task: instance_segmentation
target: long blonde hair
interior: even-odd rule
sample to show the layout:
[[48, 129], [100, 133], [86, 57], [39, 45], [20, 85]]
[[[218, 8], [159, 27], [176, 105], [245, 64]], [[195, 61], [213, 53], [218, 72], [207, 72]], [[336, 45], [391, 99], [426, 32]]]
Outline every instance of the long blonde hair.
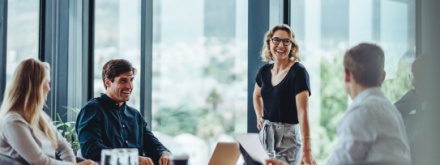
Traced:
[[0, 108], [0, 128], [2, 128], [3, 119], [9, 112], [15, 112], [19, 114], [34, 128], [40, 127], [45, 136], [49, 138], [52, 143], [52, 147], [57, 148], [58, 146], [56, 140], [55, 132], [50, 128], [52, 123], [46, 113], [43, 112], [43, 107], [45, 103], [45, 98], [43, 90], [45, 84], [45, 80], [49, 79], [50, 73], [49, 74], [50, 67], [48, 63], [31, 58], [21, 61], [14, 73], [10, 84], [5, 92], [2, 104]]
[[280, 24], [282, 25], [278, 25], [271, 28], [265, 35], [263, 47], [261, 52], [261, 56], [262, 60], [268, 62], [273, 61], [273, 58], [270, 49], [270, 41], [272, 38], [275, 32], [279, 30], [286, 31], [289, 35], [291, 42], [292, 40], [291, 49], [289, 53], [289, 59], [293, 61], [299, 62], [300, 60], [299, 56], [298, 55], [299, 47], [295, 39], [295, 37], [294, 33], [289, 26], [285, 24]]

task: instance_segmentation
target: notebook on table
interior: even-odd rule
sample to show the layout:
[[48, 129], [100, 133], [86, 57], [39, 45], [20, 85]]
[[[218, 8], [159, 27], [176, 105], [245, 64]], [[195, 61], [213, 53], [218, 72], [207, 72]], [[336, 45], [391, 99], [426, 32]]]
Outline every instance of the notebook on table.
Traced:
[[269, 158], [259, 139], [259, 134], [255, 133], [245, 133], [241, 134], [235, 134], [236, 139], [240, 145], [240, 151], [243, 156], [246, 165], [261, 165], [265, 163], [265, 160]]

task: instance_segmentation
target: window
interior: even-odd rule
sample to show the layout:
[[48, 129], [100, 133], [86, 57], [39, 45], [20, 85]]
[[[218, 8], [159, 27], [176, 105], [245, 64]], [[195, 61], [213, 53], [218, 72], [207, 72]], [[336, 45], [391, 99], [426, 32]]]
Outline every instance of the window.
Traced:
[[9, 82], [12, 77], [12, 75], [19, 63], [23, 60], [27, 58], [38, 58], [39, 16], [39, 1], [27, 0], [9, 0], [8, 5], [7, 42], [6, 83], [9, 84]]
[[312, 94], [309, 105], [310, 111], [311, 136], [315, 139], [312, 143], [313, 154], [318, 164], [324, 164], [333, 149], [336, 141], [336, 125], [341, 118], [349, 102], [349, 97], [345, 92], [343, 80], [343, 56], [346, 50], [362, 42], [378, 43], [385, 51], [385, 62], [386, 80], [381, 87], [389, 99], [394, 102], [410, 89], [411, 85], [408, 79], [411, 64], [415, 57], [415, 42], [414, 6], [412, 1], [401, 1], [385, 0], [381, 1], [371, 0], [358, 1], [354, 0], [336, 0], [332, 1], [304, 0], [291, 0], [291, 25], [295, 33], [300, 49], [300, 55], [302, 62], [309, 71], [312, 89]]
[[140, 108], [140, 78], [138, 77], [140, 70], [140, 0], [95, 0], [95, 27], [94, 70], [94, 96], [96, 97], [100, 95], [100, 93], [105, 93], [105, 88], [102, 79], [102, 68], [106, 62], [112, 59], [124, 59], [129, 61], [136, 68], [138, 72], [135, 76], [132, 94], [127, 104], [139, 110]]
[[153, 10], [153, 61], [152, 112], [153, 116], [152, 127], [155, 134], [174, 154], [185, 153], [190, 155], [190, 164], [207, 164], [217, 141], [234, 141], [233, 133], [240, 132], [246, 132], [247, 124], [247, 24], [247, 1], [235, 0], [218, 1], [210, 0], [191, 0], [187, 1], [155, 0]]

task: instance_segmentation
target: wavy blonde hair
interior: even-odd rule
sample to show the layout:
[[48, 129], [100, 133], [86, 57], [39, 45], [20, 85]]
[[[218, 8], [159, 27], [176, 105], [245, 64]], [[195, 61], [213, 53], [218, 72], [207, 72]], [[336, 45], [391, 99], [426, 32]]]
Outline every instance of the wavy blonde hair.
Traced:
[[262, 60], [268, 62], [273, 61], [272, 55], [270, 49], [270, 41], [272, 38], [275, 32], [279, 30], [286, 31], [289, 35], [292, 42], [291, 47], [291, 49], [289, 53], [289, 58], [290, 60], [299, 62], [300, 60], [299, 56], [298, 55], [299, 48], [297, 42], [296, 42], [294, 33], [289, 26], [285, 24], [281, 24], [273, 27], [265, 34], [264, 44], [261, 52], [261, 56]]
[[45, 98], [43, 90], [45, 84], [45, 80], [50, 78], [50, 67], [48, 63], [31, 58], [22, 61], [18, 66], [14, 73], [10, 84], [5, 92], [2, 104], [0, 108], [0, 124], [2, 124], [5, 116], [11, 112], [15, 112], [21, 115], [31, 126], [35, 128], [39, 127], [47, 138], [48, 137], [52, 143], [52, 147], [56, 148], [58, 147], [56, 139], [55, 133], [51, 128], [51, 123], [49, 118], [46, 113], [43, 112], [43, 107], [45, 103]]

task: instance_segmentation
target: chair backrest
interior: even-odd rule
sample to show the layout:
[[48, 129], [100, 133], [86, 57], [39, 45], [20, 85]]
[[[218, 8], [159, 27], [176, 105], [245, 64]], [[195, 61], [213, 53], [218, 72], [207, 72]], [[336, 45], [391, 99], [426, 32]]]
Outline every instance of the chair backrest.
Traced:
[[6, 155], [0, 153], [0, 164], [3, 165], [23, 165], [22, 163]]

